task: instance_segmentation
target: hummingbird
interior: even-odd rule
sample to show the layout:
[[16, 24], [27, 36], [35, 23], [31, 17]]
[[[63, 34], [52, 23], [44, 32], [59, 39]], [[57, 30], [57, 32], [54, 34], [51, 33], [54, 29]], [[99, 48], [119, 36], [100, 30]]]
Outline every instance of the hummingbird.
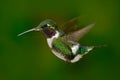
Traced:
[[65, 30], [69, 31], [69, 29], [73, 28], [78, 25], [75, 24], [77, 23], [77, 19], [73, 19], [69, 21], [69, 22], [64, 25], [64, 26], [68, 26], [63, 30], [61, 30], [58, 26], [56, 22], [51, 19], [47, 19], [41, 22], [40, 23], [37, 27], [33, 28], [19, 34], [17, 35], [20, 36], [26, 33], [33, 31], [38, 31], [43, 33], [44, 34], [49, 47], [50, 48], [52, 53], [60, 59], [66, 62], [70, 63], [74, 63], [80, 60], [83, 56], [87, 54], [92, 50], [95, 48], [100, 47], [101, 46], [85, 46], [81, 45], [78, 41], [87, 33], [91, 30], [90, 29], [96, 24], [93, 23], [86, 26], [84, 28], [69, 32], [70, 33], [65, 32]]

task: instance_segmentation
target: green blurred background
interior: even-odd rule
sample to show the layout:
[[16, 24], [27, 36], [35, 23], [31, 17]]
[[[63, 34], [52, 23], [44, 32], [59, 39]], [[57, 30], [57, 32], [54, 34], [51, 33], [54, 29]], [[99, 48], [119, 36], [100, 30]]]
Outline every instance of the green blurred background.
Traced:
[[[119, 24], [120, 18], [120, 10], [119, 12], [120, 6], [120, 1], [118, 0], [0, 0], [0, 55], [0, 80], [120, 80], [120, 48], [119, 50], [120, 43], [119, 45], [120, 38], [119, 34], [120, 28], [120, 22]], [[37, 32], [33, 32], [22, 36], [17, 38], [17, 34], [34, 27], [38, 25], [41, 21], [47, 18], [50, 18], [54, 20], [60, 25], [65, 22], [77, 16], [81, 17], [81, 22], [85, 25], [88, 23], [95, 22], [96, 24], [94, 28], [85, 36], [87, 37], [82, 38], [80, 42], [84, 45], [98, 45], [107, 44], [108, 46], [104, 48], [96, 49], [91, 52], [83, 58], [78, 62], [73, 64], [68, 64], [59, 59], [52, 54], [48, 46], [44, 37], [41, 33]]]

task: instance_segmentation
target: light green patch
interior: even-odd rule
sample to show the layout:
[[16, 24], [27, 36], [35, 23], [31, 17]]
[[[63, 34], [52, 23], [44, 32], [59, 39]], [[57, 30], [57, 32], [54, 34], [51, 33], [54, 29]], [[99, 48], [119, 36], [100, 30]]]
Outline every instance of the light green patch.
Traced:
[[53, 47], [57, 50], [67, 55], [72, 55], [72, 52], [69, 46], [66, 44], [60, 39], [54, 39], [53, 43]]

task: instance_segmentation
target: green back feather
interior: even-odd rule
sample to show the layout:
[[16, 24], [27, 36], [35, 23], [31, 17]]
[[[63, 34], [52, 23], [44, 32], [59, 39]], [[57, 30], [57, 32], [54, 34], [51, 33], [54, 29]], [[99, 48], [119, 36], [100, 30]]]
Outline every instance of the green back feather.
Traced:
[[53, 42], [53, 46], [57, 51], [61, 52], [66, 55], [72, 55], [72, 52], [69, 46], [63, 42], [59, 37], [58, 39], [54, 39]]

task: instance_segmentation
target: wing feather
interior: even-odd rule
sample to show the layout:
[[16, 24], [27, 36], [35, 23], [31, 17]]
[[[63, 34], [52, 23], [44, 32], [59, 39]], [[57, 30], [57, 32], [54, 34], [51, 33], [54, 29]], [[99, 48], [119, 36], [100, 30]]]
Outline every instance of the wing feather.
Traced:
[[80, 40], [84, 35], [90, 31], [90, 29], [96, 24], [92, 23], [94, 24], [87, 25], [87, 26], [83, 28], [68, 34], [68, 35], [63, 36], [64, 39], [74, 41], [76, 42]]
[[70, 32], [74, 31], [78, 29], [79, 22], [79, 18], [77, 17], [75, 18], [74, 18], [70, 20], [61, 26], [62, 29], [66, 34]]

